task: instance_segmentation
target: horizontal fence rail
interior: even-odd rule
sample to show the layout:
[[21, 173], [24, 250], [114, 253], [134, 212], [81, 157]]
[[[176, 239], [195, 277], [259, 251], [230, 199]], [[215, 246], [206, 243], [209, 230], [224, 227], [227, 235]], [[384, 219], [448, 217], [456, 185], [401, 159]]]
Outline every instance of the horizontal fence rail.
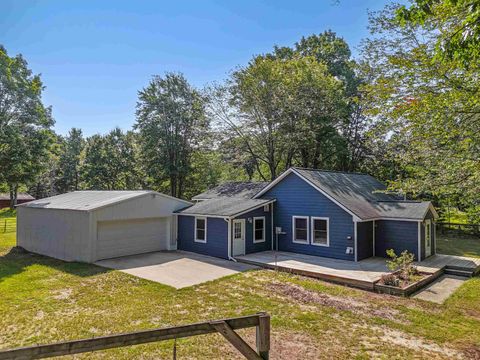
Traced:
[[[248, 359], [268, 359], [270, 347], [270, 316], [265, 313], [259, 313], [254, 315], [220, 320], [202, 322], [186, 325], [162, 328], [86, 339], [69, 341], [45, 345], [38, 345], [14, 349], [0, 350], [0, 360], [37, 359], [96, 351], [148, 343], [182, 338], [219, 332], [240, 352]], [[257, 351], [251, 348], [234, 330], [250, 327], [256, 327], [256, 343]]]

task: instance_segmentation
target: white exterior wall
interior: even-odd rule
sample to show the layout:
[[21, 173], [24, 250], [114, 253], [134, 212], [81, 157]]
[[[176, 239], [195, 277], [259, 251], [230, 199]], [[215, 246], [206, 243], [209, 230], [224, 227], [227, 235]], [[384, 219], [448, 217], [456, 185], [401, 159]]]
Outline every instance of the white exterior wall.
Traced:
[[17, 212], [17, 245], [22, 247], [29, 251], [67, 261], [91, 261], [90, 254], [89, 213], [80, 211], [52, 209], [18, 207]]
[[129, 200], [96, 210], [91, 213], [92, 219], [91, 223], [92, 243], [92, 259], [97, 260], [96, 248], [98, 231], [97, 226], [98, 222], [120, 220], [165, 217], [167, 222], [165, 237], [170, 240], [167, 243], [167, 250], [177, 250], [176, 235], [176, 225], [175, 216], [172, 212], [187, 207], [188, 203], [171, 197], [159, 195], [147, 194], [147, 195]]
[[29, 251], [67, 261], [93, 262], [100, 259], [97, 255], [97, 226], [99, 222], [144, 219], [163, 218], [168, 225], [161, 227], [165, 234], [161, 234], [160, 238], [166, 239], [165, 244], [167, 250], [176, 250], [176, 222], [173, 212], [188, 206], [189, 203], [167, 196], [147, 194], [142, 196], [116, 203], [91, 211], [65, 210], [41, 208], [18, 207], [17, 244]]

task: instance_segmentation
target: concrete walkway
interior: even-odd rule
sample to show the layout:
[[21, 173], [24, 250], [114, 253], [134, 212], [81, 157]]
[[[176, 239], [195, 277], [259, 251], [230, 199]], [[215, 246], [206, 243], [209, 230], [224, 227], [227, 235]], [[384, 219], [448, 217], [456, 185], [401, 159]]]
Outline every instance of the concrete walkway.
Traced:
[[167, 252], [157, 252], [102, 260], [95, 263], [96, 265], [117, 270], [145, 279], [171, 286], [178, 289], [195, 285], [248, 270], [258, 268], [250, 265], [249, 265], [182, 251], [169, 251]]
[[416, 293], [413, 298], [422, 300], [429, 301], [441, 304], [461, 286], [468, 278], [451, 275], [443, 275], [438, 279], [425, 288]]

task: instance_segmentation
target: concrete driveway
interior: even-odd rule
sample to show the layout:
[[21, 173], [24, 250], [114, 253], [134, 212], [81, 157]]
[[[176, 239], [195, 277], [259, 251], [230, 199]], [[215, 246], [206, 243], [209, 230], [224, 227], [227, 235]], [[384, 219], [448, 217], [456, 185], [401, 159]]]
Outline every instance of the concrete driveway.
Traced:
[[145, 279], [153, 281], [174, 287], [178, 289], [202, 283], [255, 268], [254, 266], [183, 251], [168, 251], [163, 252], [156, 252], [97, 261], [95, 264], [100, 266], [117, 270]]

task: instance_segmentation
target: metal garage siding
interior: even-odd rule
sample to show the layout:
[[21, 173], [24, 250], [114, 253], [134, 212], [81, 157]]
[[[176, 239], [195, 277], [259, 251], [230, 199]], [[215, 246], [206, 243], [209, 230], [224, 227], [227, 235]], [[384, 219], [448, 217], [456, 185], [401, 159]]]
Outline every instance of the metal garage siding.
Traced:
[[69, 210], [34, 208], [19, 207], [17, 214], [18, 221], [17, 226], [17, 245], [22, 247], [29, 251], [40, 254], [68, 261], [83, 261], [88, 262], [92, 260], [90, 256], [89, 225], [89, 214], [86, 212]]
[[96, 259], [102, 259], [137, 254], [156, 251], [166, 250], [168, 241], [169, 227], [170, 224], [167, 218], [152, 218], [148, 219], [133, 219], [117, 221], [108, 221], [98, 222], [97, 227], [97, 248]]

